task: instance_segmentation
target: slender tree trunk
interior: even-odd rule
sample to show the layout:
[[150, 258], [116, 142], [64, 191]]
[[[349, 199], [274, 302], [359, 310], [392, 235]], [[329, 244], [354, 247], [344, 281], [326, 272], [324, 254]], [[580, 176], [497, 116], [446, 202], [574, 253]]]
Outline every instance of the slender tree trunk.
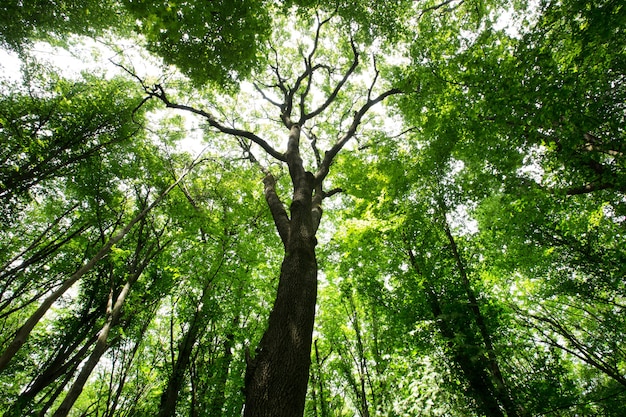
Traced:
[[113, 289], [110, 294], [106, 321], [98, 335], [94, 349], [59, 407], [53, 415], [53, 417], [66, 417], [81, 393], [87, 380], [103, 355], [109, 347], [108, 338], [111, 328], [116, 325], [121, 315], [123, 306], [132, 286], [138, 279], [154, 255], [147, 257], [137, 270], [133, 271], [131, 275], [113, 303]]
[[161, 396], [158, 417], [169, 417], [175, 415], [176, 406], [183, 381], [189, 365], [193, 348], [197, 340], [199, 332], [204, 326], [205, 321], [200, 318], [208, 313], [205, 310], [208, 303], [204, 302], [201, 309], [196, 312], [189, 328], [179, 346], [178, 355], [176, 361], [174, 362], [172, 372], [169, 377], [167, 385]]
[[118, 233], [109, 239], [92, 258], [72, 275], [55, 291], [46, 298], [39, 307], [26, 321], [17, 331], [13, 339], [0, 357], [0, 373], [4, 370], [15, 355], [26, 341], [32, 330], [50, 308], [63, 294], [96, 265], [98, 261], [108, 254], [112, 247], [124, 238], [136, 224], [140, 221], [157, 205], [166, 197], [169, 193], [187, 174], [196, 164], [192, 164], [178, 179], [158, 196], [151, 204], [146, 207], [139, 213]]
[[[495, 396], [493, 383], [481, 360], [481, 354], [475, 349], [470, 350], [471, 346], [459, 346], [457, 339], [458, 332], [443, 311], [438, 297], [430, 281], [425, 278], [424, 288], [431, 310], [441, 334], [446, 341], [450, 349], [453, 361], [461, 371], [467, 382], [472, 396], [481, 412], [490, 417], [506, 417]], [[423, 276], [417, 260], [412, 250], [408, 248], [408, 255], [415, 272]]]
[[58, 357], [41, 373], [27, 390], [20, 394], [16, 401], [5, 415], [7, 417], [12, 416], [17, 417], [23, 415], [23, 411], [32, 400], [42, 391], [48, 386], [54, 382], [63, 375], [67, 375], [73, 369], [75, 370], [86, 356], [89, 349], [96, 340], [96, 334], [88, 340], [87, 340], [81, 349], [74, 355], [69, 358], [71, 352], [69, 351]]
[[111, 402], [106, 413], [105, 412], [104, 417], [113, 417], [116, 413], [122, 395], [123, 389], [128, 377], [133, 361], [137, 354], [142, 343], [142, 337], [147, 330], [152, 320], [157, 309], [155, 306], [151, 311], [149, 318], [144, 321], [138, 334], [140, 335], [137, 339], [133, 347], [128, 356], [130, 358], [126, 361], [126, 365], [122, 364], [123, 368], [124, 367]]
[[229, 333], [223, 343], [223, 356], [217, 360], [215, 372], [215, 383], [212, 390], [214, 395], [208, 405], [208, 415], [215, 416], [222, 415], [223, 409], [226, 402], [226, 387], [231, 364], [233, 356], [232, 349], [234, 345], [235, 335], [232, 333]]
[[[320, 410], [319, 417], [328, 417], [328, 412], [326, 402], [324, 385], [322, 369], [322, 365], [324, 361], [320, 356], [319, 350], [317, 344], [317, 338], [314, 343], [317, 375], [316, 376], [317, 385], [319, 392], [319, 398]], [[318, 415], [316, 407], [316, 416]]]
[[487, 326], [480, 308], [474, 291], [467, 275], [464, 263], [448, 224], [444, 212], [443, 217], [443, 223], [444, 231], [449, 242], [452, 253], [456, 263], [463, 287], [466, 293], [471, 311], [482, 338], [487, 356], [488, 367], [494, 383], [495, 394], [509, 417], [517, 417], [521, 414], [517, 406], [513, 400], [502, 373], [497, 359], [495, 350]]
[[49, 396], [47, 396], [45, 404], [41, 408], [37, 410], [37, 417], [45, 417], [49, 416], [48, 411], [54, 404], [59, 396], [62, 394], [65, 388], [70, 382], [73, 376], [76, 372], [80, 364], [81, 363], [76, 363], [69, 371], [61, 382]]
[[7, 416], [20, 416], [24, 414], [29, 403], [35, 399], [44, 389], [68, 373], [72, 374], [89, 353], [91, 347], [97, 339], [97, 333], [94, 327], [97, 320], [100, 316], [99, 308], [92, 310], [94, 302], [89, 302], [81, 307], [81, 312], [71, 324], [56, 352], [41, 368], [40, 372], [19, 396], [6, 414]]
[[166, 387], [161, 396], [158, 417], [170, 417], [175, 415], [176, 407], [178, 400], [180, 390], [190, 363], [193, 348], [197, 341], [199, 334], [206, 326], [207, 322], [210, 317], [210, 311], [211, 305], [210, 301], [212, 285], [215, 278], [221, 269], [226, 256], [226, 247], [223, 247], [222, 257], [208, 278], [199, 301], [201, 308], [197, 310], [192, 319], [189, 330], [187, 331], [179, 345], [178, 355], [176, 360], [173, 364], [173, 368]]

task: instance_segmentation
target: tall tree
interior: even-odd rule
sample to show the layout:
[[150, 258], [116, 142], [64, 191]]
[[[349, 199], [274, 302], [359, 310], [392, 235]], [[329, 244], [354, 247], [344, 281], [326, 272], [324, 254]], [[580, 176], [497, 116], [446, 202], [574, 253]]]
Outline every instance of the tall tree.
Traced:
[[[251, 145], [256, 145], [268, 156], [287, 166], [291, 183], [291, 202], [288, 214], [276, 190], [277, 183], [273, 174], [265, 168], [264, 195], [285, 250], [274, 305], [270, 314], [267, 328], [253, 356], [249, 358], [246, 374], [246, 416], [277, 415], [293, 416], [303, 414], [308, 381], [317, 289], [316, 235], [322, 215], [321, 202], [336, 191], [326, 192], [323, 185], [336, 156], [354, 136], [364, 117], [373, 106], [400, 91], [392, 88], [377, 91], [378, 69], [374, 67], [373, 82], [356, 94], [361, 96], [356, 107], [343, 106], [338, 96], [346, 90], [359, 65], [361, 54], [356, 40], [348, 33], [347, 47], [352, 56], [348, 59], [340, 59], [339, 64], [332, 64], [327, 57], [321, 56], [320, 49], [330, 46], [322, 36], [331, 24], [332, 17], [324, 18], [318, 16], [312, 43], [305, 53], [305, 45], [298, 45], [299, 52], [291, 51], [304, 62], [300, 70], [284, 69], [280, 54], [276, 51], [276, 62], [267, 74], [273, 80], [263, 78], [255, 87], [264, 99], [276, 109], [278, 117], [287, 134], [286, 151], [280, 152], [270, 143], [252, 131], [227, 126], [206, 110], [172, 101], [162, 85], [145, 86], [149, 97], [157, 99], [170, 108], [188, 111], [203, 117], [211, 127], [223, 133], [240, 138], [244, 150], [251, 161], [262, 164], [254, 154]], [[327, 141], [330, 145], [322, 158], [316, 136], [331, 133], [312, 130], [317, 117], [332, 110], [342, 114], [344, 118], [336, 129], [335, 140]], [[315, 173], [308, 170], [303, 159], [300, 142], [303, 129], [310, 135]], [[312, 96], [319, 89], [328, 91], [320, 101]], [[350, 109], [356, 109], [353, 115], [349, 116]]]

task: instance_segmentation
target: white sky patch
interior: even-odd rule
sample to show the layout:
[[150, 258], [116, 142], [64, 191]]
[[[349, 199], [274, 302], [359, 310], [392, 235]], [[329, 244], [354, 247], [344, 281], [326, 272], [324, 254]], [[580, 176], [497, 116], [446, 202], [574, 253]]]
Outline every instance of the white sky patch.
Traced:
[[0, 69], [2, 72], [2, 77], [11, 81], [18, 81], [21, 77], [20, 69], [21, 61], [17, 55], [17, 54], [7, 51], [3, 49], [0, 49]]
[[469, 213], [471, 208], [467, 204], [463, 204], [458, 206], [452, 211], [446, 214], [447, 220], [451, 228], [461, 235], [471, 235], [475, 234], [479, 231], [477, 219], [476, 221]]
[[[126, 72], [116, 64], [132, 65], [132, 69], [139, 77], [159, 79], [168, 70], [158, 59], [151, 56], [137, 44], [123, 39], [117, 39], [109, 45], [102, 41], [98, 41], [88, 38], [77, 38], [71, 45], [69, 49], [54, 46], [44, 42], [36, 42], [28, 51], [28, 55], [32, 57], [41, 63], [46, 63], [58, 70], [63, 77], [71, 79], [80, 78], [82, 73], [94, 73], [101, 74], [108, 79]], [[2, 49], [0, 49], [0, 62], [5, 78], [16, 80], [21, 79], [21, 69], [22, 61], [16, 53]]]
[[545, 153], [546, 149], [542, 146], [533, 146], [525, 157], [524, 156], [523, 166], [517, 170], [517, 175], [528, 178], [532, 180], [538, 184], [542, 183], [545, 171], [541, 165], [541, 159]]
[[[150, 55], [142, 48], [132, 41], [121, 39], [116, 39], [113, 46], [108, 45], [102, 41], [98, 41], [87, 38], [81, 38], [72, 44], [71, 50], [53, 46], [43, 42], [36, 43], [29, 49], [28, 54], [41, 64], [47, 64], [58, 71], [61, 76], [68, 79], [81, 79], [83, 73], [99, 74], [108, 79], [118, 76], [128, 76], [127, 72], [118, 65], [122, 65], [143, 80], [149, 85], [157, 83], [164, 78], [176, 77], [180, 76], [173, 67], [167, 67], [158, 59]], [[167, 114], [175, 113], [181, 114], [184, 119], [187, 132], [184, 137], [178, 144], [176, 151], [185, 151], [196, 157], [207, 145], [203, 141], [204, 131], [201, 125], [202, 121], [197, 118], [180, 112], [162, 111], [155, 111], [149, 119], [157, 125], [157, 120]], [[22, 79], [22, 60], [17, 53], [0, 48], [0, 69], [2, 79], [11, 83], [18, 82]], [[141, 88], [138, 80], [136, 88]]]

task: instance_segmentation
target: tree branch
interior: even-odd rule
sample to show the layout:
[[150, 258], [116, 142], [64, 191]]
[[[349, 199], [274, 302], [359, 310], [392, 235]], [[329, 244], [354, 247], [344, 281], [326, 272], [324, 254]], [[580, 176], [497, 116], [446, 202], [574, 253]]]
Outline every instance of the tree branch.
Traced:
[[273, 218], [276, 227], [283, 244], [286, 247], [288, 240], [290, 229], [290, 220], [282, 202], [278, 196], [275, 189], [276, 181], [273, 175], [269, 171], [263, 180], [264, 186], [264, 192], [265, 198]]
[[286, 162], [286, 159], [284, 154], [276, 150], [266, 141], [255, 134], [248, 131], [225, 126], [215, 119], [213, 115], [203, 110], [186, 105], [173, 103], [169, 100], [162, 86], [157, 84], [147, 91], [150, 96], [158, 99], [166, 105], [166, 107], [176, 109], [187, 111], [205, 118], [210, 126], [215, 128], [222, 133], [233, 136], [245, 138], [250, 140], [261, 147], [264, 151], [279, 161]]
[[357, 50], [353, 39], [351, 39], [351, 45], [353, 53], [353, 59], [351, 65], [344, 75], [343, 77], [335, 87], [331, 94], [327, 98], [323, 104], [318, 107], [318, 108], [307, 114], [301, 114], [299, 123], [302, 125], [307, 121], [315, 117], [324, 111], [336, 98], [339, 92], [356, 69], [359, 63], [359, 54]]
[[[446, 0], [436, 5], [429, 7], [426, 8], [422, 10], [418, 18], [420, 21], [424, 14], [428, 12], [435, 11], [452, 3], [457, 0]], [[461, 0], [458, 5], [452, 7], [447, 11], [453, 10], [458, 7], [462, 5], [464, 2], [464, 0]]]
[[355, 134], [364, 116], [373, 106], [382, 101], [389, 96], [402, 93], [402, 90], [396, 88], [392, 88], [384, 92], [375, 98], [373, 99], [369, 99], [354, 115], [352, 123], [350, 127], [346, 133], [331, 149], [327, 151], [317, 174], [316, 175], [317, 180], [321, 182], [328, 174], [331, 164], [338, 153]]
[[590, 183], [583, 186], [569, 188], [566, 190], [566, 194], [571, 196], [575, 195], [579, 195], [591, 193], [597, 191], [611, 189], [615, 188], [613, 184], [607, 183]]
[[[270, 98], [267, 95], [259, 85], [255, 82], [256, 83], [253, 83], [255, 89], [261, 94], [262, 98], [271, 104], [277, 107], [282, 111], [284, 104], [276, 101]], [[269, 87], [276, 87], [281, 88], [279, 84], [277, 84], [273, 86], [266, 86]]]

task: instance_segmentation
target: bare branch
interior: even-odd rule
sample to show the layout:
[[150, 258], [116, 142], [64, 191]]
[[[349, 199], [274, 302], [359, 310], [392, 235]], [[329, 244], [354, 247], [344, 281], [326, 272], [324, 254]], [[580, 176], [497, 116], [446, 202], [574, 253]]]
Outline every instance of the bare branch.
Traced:
[[239, 129], [227, 127], [218, 121], [209, 113], [201, 109], [186, 105], [173, 103], [168, 99], [162, 86], [157, 84], [148, 91], [149, 96], [159, 99], [162, 102], [169, 108], [183, 110], [204, 117], [207, 121], [209, 125], [215, 128], [222, 133], [234, 136], [248, 139], [258, 145], [267, 153], [276, 159], [285, 162], [286, 160], [284, 154], [274, 149], [268, 142], [251, 132]]
[[[426, 8], [422, 10], [418, 18], [418, 20], [422, 18], [426, 13], [433, 11], [435, 11], [452, 3], [456, 1], [457, 0], [446, 0], [436, 5], [429, 7]], [[447, 10], [449, 11], [453, 10], [460, 6], [464, 3], [464, 0], [461, 0], [456, 6], [452, 7], [451, 7]]]
[[311, 147], [314, 153], [318, 168], [321, 166], [321, 155], [317, 146], [317, 137], [312, 131], [312, 129], [308, 129], [308, 130], [304, 132], [309, 139]]
[[566, 189], [566, 194], [571, 196], [574, 195], [580, 195], [585, 194], [592, 193], [596, 191], [607, 190], [615, 189], [624, 192], [620, 188], [616, 188], [613, 184], [606, 182], [601, 182], [599, 183], [590, 183], [582, 186], [570, 188]]
[[[270, 98], [269, 97], [256, 82], [253, 84], [255, 89], [261, 94], [262, 98], [271, 104], [277, 107], [282, 111], [284, 104], [276, 101]], [[281, 88], [278, 84], [274, 86]]]
[[339, 152], [356, 133], [357, 129], [361, 122], [364, 116], [373, 106], [382, 101], [389, 96], [402, 93], [401, 89], [393, 88], [384, 92], [375, 98], [373, 99], [368, 99], [367, 101], [354, 115], [352, 123], [345, 135], [326, 153], [322, 162], [322, 165], [316, 175], [317, 181], [322, 181], [328, 174], [331, 165], [334, 159]]
[[269, 169], [264, 166], [259, 161], [252, 152], [251, 146], [251, 142], [243, 138], [238, 138], [239, 145], [242, 150], [244, 154], [243, 158], [249, 161], [258, 166], [261, 171], [262, 171], [265, 176], [270, 175]]
[[353, 53], [353, 60], [350, 67], [346, 72], [343, 77], [336, 86], [332, 93], [328, 96], [325, 102], [319, 107], [315, 110], [307, 114], [302, 114], [300, 120], [300, 125], [303, 125], [306, 121], [311, 119], [315, 117], [324, 111], [336, 98], [339, 92], [356, 69], [359, 63], [359, 54], [357, 50], [353, 39], [351, 39], [351, 45]]
[[282, 77], [279, 70], [279, 56], [278, 52], [270, 42], [270, 48], [274, 53], [274, 55], [275, 65], [270, 65], [270, 66], [276, 75], [276, 78], [278, 82], [277, 87], [281, 90], [283, 94], [287, 94], [288, 90], [285, 84], [285, 80]]
[[326, 198], [331, 197], [336, 194], [340, 193], [344, 191], [343, 189], [338, 187], [330, 190], [326, 192], [323, 192], [323, 198]]
[[[314, 55], [317, 50], [319, 43], [320, 36], [322, 27], [330, 21], [332, 17], [332, 15], [324, 20], [320, 20], [319, 12], [316, 12], [316, 16], [318, 24], [316, 30], [313, 46], [308, 56], [309, 57], [305, 57], [305, 73], [308, 72], [307, 83], [304, 91], [300, 95], [300, 116], [306, 114], [305, 104], [306, 98], [310, 91], [312, 83], [314, 70], [312, 63]], [[321, 65], [316, 65], [314, 69], [325, 67]]]
[[373, 146], [385, 141], [392, 141], [401, 137], [410, 132], [417, 130], [419, 130], [419, 128], [414, 126], [415, 127], [411, 127], [404, 130], [399, 133], [392, 136], [386, 136], [383, 138], [379, 140], [374, 140], [369, 142], [369, 143], [358, 146], [358, 150], [364, 150], [372, 147]]

